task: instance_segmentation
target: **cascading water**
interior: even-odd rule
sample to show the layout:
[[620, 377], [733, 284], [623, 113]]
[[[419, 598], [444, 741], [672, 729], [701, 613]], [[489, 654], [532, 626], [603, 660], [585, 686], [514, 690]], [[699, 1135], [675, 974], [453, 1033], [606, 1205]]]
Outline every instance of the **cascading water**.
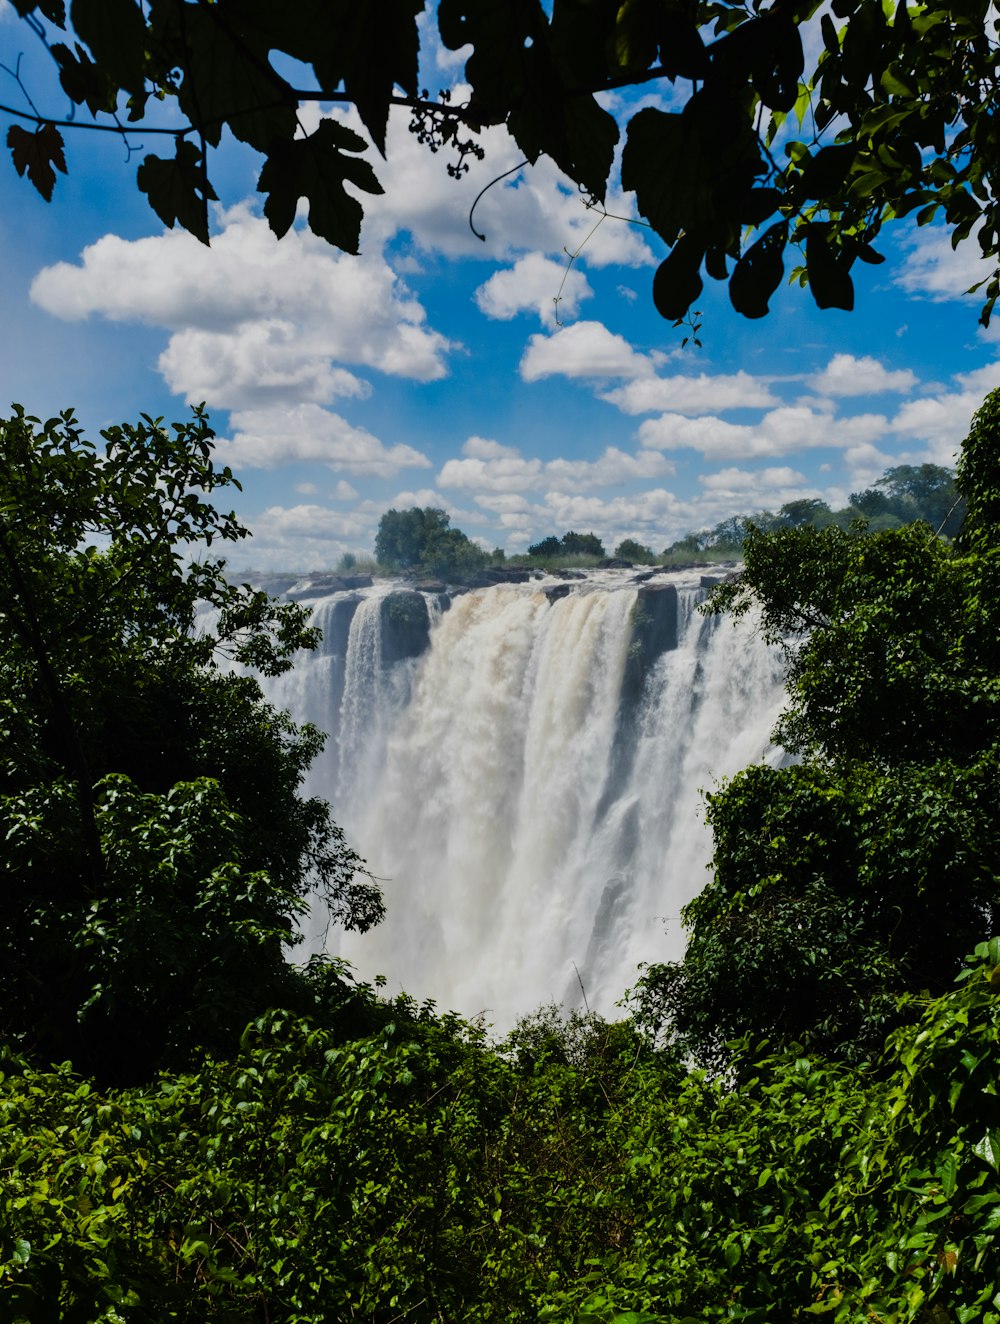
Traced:
[[702, 820], [701, 791], [750, 762], [778, 756], [767, 739], [783, 700], [781, 659], [754, 637], [751, 625], [704, 617], [695, 608], [704, 595], [690, 575], [657, 575], [653, 584], [610, 572], [568, 585], [544, 581], [476, 589], [447, 600], [382, 586], [333, 595], [316, 603], [313, 620], [325, 631], [322, 648], [268, 688], [268, 698], [332, 733], [327, 749], [310, 774], [309, 791], [327, 796], [350, 841], [384, 882], [388, 918], [371, 934], [329, 937], [366, 978], [383, 971], [393, 987], [505, 1026], [546, 1000], [579, 1003], [582, 988], [591, 1007], [610, 1012], [643, 961], [673, 959], [684, 951], [678, 911], [701, 887], [711, 844]]

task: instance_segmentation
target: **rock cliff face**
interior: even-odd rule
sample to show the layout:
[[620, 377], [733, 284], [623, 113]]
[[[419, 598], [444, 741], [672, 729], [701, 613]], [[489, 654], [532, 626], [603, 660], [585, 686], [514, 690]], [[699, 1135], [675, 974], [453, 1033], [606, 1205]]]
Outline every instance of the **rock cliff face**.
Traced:
[[638, 588], [636, 602], [632, 614], [632, 638], [625, 681], [625, 689], [636, 686], [641, 689], [646, 674], [664, 652], [674, 649], [678, 646], [678, 595], [675, 585], [647, 583]]
[[637, 589], [636, 600], [631, 613], [631, 635], [620, 692], [616, 736], [606, 785], [600, 808], [603, 813], [612, 804], [632, 775], [643, 699], [651, 671], [663, 654], [677, 648], [679, 633], [679, 611], [677, 590], [673, 584], [644, 584]]
[[429, 645], [430, 625], [430, 614], [426, 597], [420, 592], [405, 589], [391, 592], [381, 599], [381, 661], [383, 668], [388, 668], [401, 661], [422, 655]]

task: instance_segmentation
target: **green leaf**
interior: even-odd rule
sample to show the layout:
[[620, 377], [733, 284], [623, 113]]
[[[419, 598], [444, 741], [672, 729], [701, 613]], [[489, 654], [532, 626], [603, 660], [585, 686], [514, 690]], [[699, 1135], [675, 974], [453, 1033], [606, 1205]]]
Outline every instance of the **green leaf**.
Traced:
[[833, 307], [849, 311], [854, 308], [854, 286], [849, 272], [850, 260], [846, 254], [835, 252], [830, 243], [828, 226], [824, 223], [814, 223], [809, 226], [806, 238], [806, 261], [810, 287], [817, 305], [821, 310]]
[[987, 1132], [978, 1142], [973, 1145], [973, 1152], [996, 1171], [1000, 1171], [1000, 1129], [995, 1129]]
[[146, 24], [137, 0], [72, 0], [71, 15], [74, 30], [91, 51], [96, 65], [118, 86], [137, 96], [143, 91], [145, 75]]
[[203, 157], [194, 144], [184, 140], [178, 140], [174, 160], [163, 159], [151, 154], [145, 158], [137, 173], [137, 182], [140, 190], [146, 193], [153, 208], [164, 224], [171, 228], [178, 223], [207, 246], [209, 242], [207, 202], [216, 198], [215, 192], [203, 171]]
[[697, 235], [705, 245], [735, 242], [739, 234], [739, 206], [762, 169], [759, 142], [751, 126], [748, 104], [726, 87], [702, 90], [692, 97], [683, 113], [670, 113], [651, 108], [643, 109], [631, 119], [622, 159], [622, 187], [635, 192], [638, 208], [667, 243], [673, 245], [682, 231]]
[[654, 0], [624, 0], [617, 10], [612, 47], [617, 68], [624, 72], [637, 73], [645, 70], [656, 60], [658, 47], [657, 22], [661, 10]]
[[257, 28], [246, 24], [235, 27], [236, 17], [224, 4], [183, 5], [183, 39], [190, 52], [189, 63], [177, 97], [182, 110], [211, 146], [218, 146], [225, 124], [237, 138], [266, 154], [277, 140], [291, 139], [297, 129], [296, 103], [288, 83], [271, 67], [266, 36]]
[[882, 73], [880, 81], [883, 90], [893, 96], [912, 98], [915, 94], [910, 87], [890, 69], [886, 69]]
[[781, 280], [784, 271], [783, 254], [787, 238], [787, 224], [783, 221], [771, 226], [740, 258], [730, 278], [729, 291], [733, 307], [744, 316], [753, 319], [763, 317], [769, 310], [769, 301]]
[[848, 144], [824, 147], [817, 154], [799, 162], [803, 171], [801, 179], [796, 183], [804, 198], [827, 199], [835, 195], [843, 186], [849, 174], [857, 153], [856, 146]]
[[[804, 71], [804, 53], [798, 26], [790, 17], [776, 12], [758, 21], [765, 24], [768, 38], [766, 51], [757, 62], [752, 78], [753, 84], [764, 104], [773, 110], [786, 112], [792, 110], [799, 97], [799, 82]], [[738, 32], [744, 31], [751, 25], [746, 23]]]
[[749, 225], [760, 225], [772, 215], [782, 201], [782, 193], [778, 189], [770, 187], [749, 189], [740, 201], [737, 209], [740, 222]]
[[481, 105], [493, 115], [503, 115], [523, 98], [527, 86], [530, 52], [547, 34], [548, 20], [539, 0], [521, 0], [516, 5], [507, 0], [440, 0], [438, 7], [438, 22], [441, 39], [446, 47], [456, 50], [469, 43], [474, 48], [465, 65], [466, 78], [473, 88], [473, 104]]
[[46, 201], [51, 200], [55, 182], [55, 169], [66, 173], [63, 139], [54, 125], [45, 123], [32, 132], [18, 125], [10, 125], [6, 141], [12, 153], [14, 166], [22, 178], [26, 172], [30, 181]]
[[359, 4], [354, 0], [334, 0], [322, 17], [321, 33], [329, 34], [329, 40], [314, 41], [311, 60], [321, 87], [335, 87], [342, 81], [374, 143], [384, 155], [390, 99], [397, 84], [409, 97], [417, 95], [419, 38], [416, 18], [424, 8], [423, 0], [383, 0], [378, 4]]
[[117, 91], [113, 80], [91, 60], [82, 46], [77, 42], [75, 56], [63, 42], [51, 46], [51, 52], [59, 67], [59, 80], [63, 89], [73, 102], [86, 105], [92, 114], [114, 111], [117, 99]]
[[703, 282], [699, 272], [703, 251], [697, 243], [687, 236], [682, 236], [655, 273], [653, 284], [653, 298], [655, 306], [662, 317], [672, 322], [683, 318], [703, 290]]
[[572, 179], [576, 181], [595, 199], [604, 200], [619, 133], [617, 121], [589, 95], [566, 95], [561, 92], [558, 72], [541, 44], [530, 47], [524, 64], [525, 92], [508, 116], [508, 128], [529, 161], [533, 164], [541, 154], [547, 155]]
[[347, 252], [358, 253], [363, 208], [359, 201], [348, 193], [344, 185], [348, 182], [372, 194], [379, 194], [383, 191], [368, 161], [344, 154], [362, 152], [366, 146], [364, 140], [338, 121], [327, 119], [321, 122], [316, 132], [306, 138], [276, 143], [260, 174], [258, 189], [269, 195], [264, 205], [264, 212], [274, 233], [279, 237], [287, 233], [294, 221], [299, 198], [305, 198], [309, 203], [308, 220], [313, 232]]
[[671, 6], [662, 6], [660, 10], [657, 35], [659, 45], [660, 63], [669, 77], [702, 80], [708, 76], [710, 69], [710, 58], [693, 14]]
[[[689, 142], [681, 114], [646, 107], [629, 121], [626, 144], [623, 152], [621, 176], [623, 188], [635, 192], [638, 209], [668, 244], [675, 244], [686, 224], [694, 228], [708, 215], [709, 205], [707, 198], [701, 203], [697, 175], [685, 176], [684, 171], [688, 156]], [[684, 181], [678, 190], [675, 181]], [[690, 200], [700, 199], [693, 207]]]
[[16, 11], [22, 18], [34, 12], [36, 8], [41, 10], [44, 16], [60, 28], [65, 27], [65, 6], [62, 0], [11, 0]]

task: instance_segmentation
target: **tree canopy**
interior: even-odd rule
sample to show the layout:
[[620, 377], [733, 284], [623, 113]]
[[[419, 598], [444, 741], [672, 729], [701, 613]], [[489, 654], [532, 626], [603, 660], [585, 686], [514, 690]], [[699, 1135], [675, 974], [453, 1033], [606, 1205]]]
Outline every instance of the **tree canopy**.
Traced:
[[[1000, 218], [994, 198], [998, 151], [993, 122], [998, 55], [985, 1], [836, 0], [830, 13], [816, 0], [777, 0], [766, 8], [713, 0], [569, 0], [487, 3], [482, 0], [440, 0], [436, 15], [440, 38], [450, 51], [472, 47], [464, 65], [469, 99], [431, 98], [419, 86], [421, 0], [396, 0], [375, 6], [313, 0], [278, 7], [263, 0], [223, 0], [210, 4], [155, 0], [71, 0], [12, 0], [22, 18], [48, 23], [61, 91], [92, 113], [101, 128], [163, 139], [167, 154], [147, 153], [135, 178], [161, 220], [209, 241], [208, 203], [216, 197], [212, 155], [226, 129], [263, 157], [258, 181], [266, 217], [277, 236], [288, 232], [304, 199], [311, 230], [343, 250], [358, 251], [363, 213], [360, 194], [382, 192], [366, 148], [384, 151], [390, 106], [410, 107], [413, 131], [432, 148], [452, 152], [451, 170], [460, 174], [484, 127], [505, 125], [530, 164], [548, 155], [596, 206], [603, 202], [622, 135], [621, 183], [635, 193], [639, 211], [671, 250], [653, 279], [653, 299], [664, 318], [684, 319], [704, 288], [702, 272], [728, 283], [732, 306], [750, 319], [766, 315], [791, 250], [792, 278], [808, 285], [819, 307], [854, 307], [853, 265], [883, 261], [876, 247], [884, 224], [913, 214], [921, 225], [939, 219], [956, 244], [974, 234], [985, 256], [1000, 253]], [[67, 164], [63, 129], [81, 124], [35, 108], [43, 93], [36, 88], [23, 106], [4, 105], [14, 166], [48, 199]], [[668, 85], [669, 110], [649, 105], [616, 118], [602, 103], [601, 93]], [[355, 105], [369, 141], [334, 117], [307, 133], [297, 113], [306, 102]], [[987, 282], [982, 318], [987, 322], [1000, 287], [996, 272]], [[283, 56], [309, 67], [304, 86], [295, 86]]]
[[51, 1060], [70, 1057], [82, 1067], [116, 1078], [137, 1078], [194, 1046], [229, 1043], [255, 1011], [289, 992], [286, 956], [307, 893], [316, 888], [342, 923], [364, 929], [381, 917], [381, 898], [320, 799], [300, 797], [299, 784], [325, 737], [269, 707], [251, 675], [221, 667], [221, 657], [272, 674], [288, 669], [295, 651], [318, 641], [301, 608], [230, 583], [208, 549], [246, 537], [243, 526], [205, 499], [236, 481], [211, 461], [212, 430], [201, 413], [169, 430], [153, 419], [104, 431], [102, 449], [86, 440], [70, 411], [43, 423], [19, 411], [0, 424], [0, 836], [0, 973], [3, 983], [0, 1035]]
[[796, 527], [828, 528], [835, 527], [848, 532], [857, 521], [863, 521], [869, 533], [877, 533], [919, 521], [928, 525], [932, 531], [949, 538], [955, 538], [962, 524], [966, 507], [965, 497], [956, 486], [954, 470], [925, 462], [920, 465], [898, 465], [887, 470], [870, 488], [850, 494], [849, 504], [836, 512], [819, 499], [801, 498], [785, 503], [776, 513], [768, 510], [728, 517], [710, 529], [691, 533], [664, 549], [664, 557], [689, 556], [708, 551], [723, 555], [740, 556], [750, 532], [773, 532]]
[[486, 564], [487, 556], [463, 531], [450, 527], [450, 516], [443, 510], [431, 507], [423, 508], [413, 507], [403, 511], [392, 509], [381, 515], [375, 541], [375, 557], [381, 565], [392, 571], [421, 570], [433, 575], [448, 576], [474, 572]]
[[[792, 767], [749, 767], [707, 796], [715, 846], [712, 878], [684, 912], [693, 937], [684, 962], [648, 976], [650, 998], [696, 1052], [715, 1063], [726, 1058], [725, 1041], [743, 1034], [809, 1043], [851, 1059], [878, 1054], [888, 1029], [905, 1015], [898, 1000], [905, 994], [946, 992], [973, 946], [995, 934], [1000, 917], [1000, 797], [996, 773], [1000, 755], [1000, 608], [996, 511], [1000, 457], [1000, 393], [994, 392], [978, 411], [962, 452], [956, 483], [968, 506], [958, 537], [950, 545], [923, 522], [873, 533], [856, 526], [748, 528], [743, 571], [713, 593], [715, 611], [758, 612], [764, 638], [785, 651], [789, 703], [773, 735], [802, 761]], [[886, 487], [928, 480], [937, 492], [939, 474], [891, 470]]]
[[560, 539], [554, 535], [549, 535], [527, 548], [527, 556], [543, 558], [589, 556], [604, 557], [605, 553], [604, 545], [598, 536], [592, 532], [584, 534], [569, 530]]
[[614, 550], [614, 558], [639, 563], [652, 563], [655, 559], [652, 549], [632, 538], [626, 538], [617, 545]]

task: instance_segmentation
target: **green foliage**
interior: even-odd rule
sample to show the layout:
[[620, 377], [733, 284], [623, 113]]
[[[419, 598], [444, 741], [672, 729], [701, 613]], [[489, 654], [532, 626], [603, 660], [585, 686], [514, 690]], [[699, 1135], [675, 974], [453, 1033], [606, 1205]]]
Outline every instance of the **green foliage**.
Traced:
[[[1000, 448], [995, 395], [978, 411], [958, 477], [969, 506], [957, 545], [948, 545], [921, 522], [877, 533], [809, 525], [746, 531], [743, 572], [713, 592], [712, 610], [757, 614], [764, 638], [785, 651], [789, 702], [773, 736], [804, 760], [798, 767], [747, 769], [708, 796], [708, 819], [715, 835], [714, 877], [684, 913], [692, 938], [683, 964], [649, 970], [641, 983], [642, 1014], [716, 1067], [727, 1061], [727, 1041], [747, 1032], [780, 1043], [796, 1041], [855, 1062], [876, 1055], [887, 1031], [908, 1014], [898, 1009], [901, 995], [944, 992], [960, 967], [963, 954], [997, 931], [1000, 915], [998, 814], [1000, 585], [995, 566], [993, 503]], [[949, 474], [930, 467], [891, 469], [880, 487], [901, 502], [955, 502]]]
[[561, 539], [550, 535], [527, 549], [527, 557], [543, 560], [551, 560], [555, 558], [568, 558], [585, 557], [604, 558], [605, 550], [600, 539], [593, 533], [581, 534], [568, 530]]
[[727, 1043], [748, 1032], [776, 1043], [800, 1042], [822, 1053], [857, 1062], [877, 1057], [889, 1029], [900, 1023], [899, 998], [910, 991], [944, 992], [967, 951], [997, 923], [1000, 795], [992, 752], [968, 766], [943, 761], [884, 772], [860, 762], [748, 768], [708, 797], [708, 816], [715, 842], [714, 870], [707, 886], [683, 911], [692, 937], [683, 965], [647, 969], [640, 985], [644, 1019], [671, 1032], [702, 1060], [720, 1068], [728, 1058]]
[[605, 551], [603, 544], [599, 538], [593, 533], [580, 534], [573, 531], [568, 531], [561, 538], [561, 550], [564, 555], [590, 555], [598, 557], [604, 557]]
[[961, 549], [980, 554], [985, 575], [992, 577], [995, 553], [1000, 542], [997, 531], [1000, 527], [1000, 392], [995, 391], [988, 395], [974, 417], [961, 453], [956, 485], [966, 502], [965, 516], [957, 542]]
[[232, 514], [222, 514], [204, 498], [236, 481], [211, 463], [211, 431], [202, 413], [168, 431], [156, 420], [105, 430], [103, 451], [84, 439], [70, 412], [43, 424], [18, 411], [0, 425], [0, 684], [0, 870], [3, 876], [0, 954], [5, 989], [0, 1026], [6, 1038], [49, 1060], [70, 1057], [78, 1067], [118, 1079], [138, 1079], [197, 1044], [223, 1046], [274, 996], [286, 997], [290, 973], [283, 956], [308, 890], [319, 889], [340, 921], [365, 929], [381, 915], [381, 899], [321, 801], [299, 797], [301, 780], [324, 739], [314, 728], [297, 726], [264, 702], [255, 679], [219, 668], [220, 654], [273, 675], [289, 667], [294, 651], [317, 640], [301, 609], [225, 580], [223, 560], [192, 559], [201, 549], [247, 535]]
[[405, 511], [389, 510], [380, 519], [375, 542], [375, 555], [378, 562], [390, 571], [418, 569], [439, 577], [459, 577], [480, 570], [487, 562], [486, 554], [461, 531], [450, 527], [450, 516], [441, 509], [415, 507]]
[[901, 760], [975, 756], [996, 742], [997, 656], [984, 616], [994, 622], [1000, 603], [989, 600], [990, 579], [987, 560], [959, 556], [921, 524], [870, 535], [809, 528], [750, 535], [744, 548], [745, 570], [738, 579], [716, 591], [715, 608], [742, 615], [753, 605], [760, 608], [764, 636], [787, 650], [790, 707], [779, 723], [778, 738], [789, 749], [837, 758], [867, 759], [888, 766]]
[[527, 550], [527, 556], [535, 558], [554, 557], [562, 555], [563, 551], [560, 539], [553, 535], [549, 535], [537, 543], [530, 546]]
[[[825, 1315], [842, 1323], [993, 1320], [1000, 1261], [997, 1238], [1000, 1125], [995, 1067], [1000, 1031], [1000, 942], [980, 946], [959, 986], [916, 1010], [916, 1024], [897, 1031], [877, 1072], [859, 1072], [802, 1051], [743, 1050], [727, 1079], [685, 1072], [674, 1056], [653, 1053], [629, 1024], [541, 1011], [494, 1049], [477, 1029], [404, 1000], [379, 1008], [369, 989], [340, 990], [337, 1031], [315, 1019], [273, 1011], [250, 1026], [236, 1056], [137, 1090], [104, 1093], [63, 1067], [45, 1074], [7, 1055], [0, 1078], [0, 1293], [4, 1317], [22, 1324], [85, 1320], [103, 1324], [266, 1319], [273, 1324], [458, 1320], [600, 1324], [752, 1324]], [[344, 1036], [345, 1019], [368, 1012], [369, 1026]]]
[[419, 566], [425, 546], [434, 534], [447, 529], [450, 523], [450, 518], [445, 511], [432, 508], [414, 508], [404, 511], [388, 510], [380, 518], [374, 548], [377, 561], [393, 571]]
[[[934, 0], [917, 10], [876, 0], [840, 0], [834, 18], [814, 2], [757, 12], [714, 0], [680, 6], [659, 0], [597, 5], [574, 0], [508, 5], [441, 0], [436, 9], [440, 40], [452, 51], [471, 45], [463, 73], [472, 93], [464, 105], [418, 96], [421, 0], [392, 0], [376, 9], [336, 0], [318, 14], [314, 3], [278, 8], [251, 0], [223, 0], [211, 5], [75, 0], [69, 11], [77, 43], [52, 42], [62, 92], [97, 115], [123, 115], [97, 127], [173, 137], [174, 156], [146, 155], [136, 181], [166, 225], [180, 224], [208, 243], [211, 156], [225, 129], [264, 157], [258, 183], [272, 230], [284, 235], [304, 199], [312, 231], [351, 253], [358, 248], [363, 209], [353, 190], [381, 192], [362, 137], [331, 119], [303, 137], [295, 110], [321, 90], [325, 100], [353, 102], [373, 146], [384, 154], [389, 105], [399, 101], [413, 109], [411, 130], [433, 150], [453, 149], [452, 174], [464, 172], [482, 126], [504, 124], [529, 164], [546, 155], [595, 203], [603, 201], [623, 126], [621, 181], [670, 251], [654, 277], [653, 302], [670, 321], [683, 321], [703, 289], [702, 272], [729, 283], [731, 302], [747, 318], [763, 317], [784, 274], [786, 250], [803, 255], [791, 278], [810, 287], [819, 308], [853, 308], [853, 266], [883, 261], [874, 245], [886, 223], [915, 214], [918, 225], [941, 219], [956, 245], [974, 232], [987, 257], [1000, 251], [995, 182], [997, 148], [992, 123], [997, 57], [985, 10]], [[15, 166], [48, 199], [66, 160], [55, 115], [5, 109], [32, 125], [7, 132]], [[683, 89], [670, 111], [644, 106], [622, 125], [597, 100], [604, 93], [661, 79]], [[17, 13], [64, 28], [67, 20], [61, 0], [14, 0]], [[296, 61], [312, 67], [306, 88], [289, 83]], [[984, 323], [1000, 290], [996, 275], [987, 281]], [[158, 108], [154, 124], [144, 123], [149, 100]]]
[[652, 549], [631, 538], [626, 538], [615, 547], [614, 554], [615, 558], [629, 561], [640, 564], [654, 564], [655, 558]]
[[877, 481], [874, 487], [850, 496], [851, 505], [868, 518], [891, 515], [901, 522], [922, 520], [939, 533], [954, 538], [960, 527], [964, 514], [964, 501], [956, 488], [955, 473], [941, 465], [923, 464], [919, 466], [903, 465], [892, 467]]
[[666, 548], [662, 556], [668, 561], [699, 558], [708, 553], [735, 558], [741, 557], [749, 531], [768, 532], [797, 527], [838, 528], [848, 532], [856, 521], [863, 519], [869, 532], [882, 532], [921, 520], [942, 536], [953, 538], [961, 527], [965, 503], [957, 488], [955, 472], [941, 466], [924, 464], [919, 466], [903, 465], [891, 468], [870, 488], [851, 494], [849, 506], [833, 512], [825, 502], [811, 498], [796, 499], [782, 506], [777, 514], [768, 510], [729, 517], [711, 529], [689, 534]]

